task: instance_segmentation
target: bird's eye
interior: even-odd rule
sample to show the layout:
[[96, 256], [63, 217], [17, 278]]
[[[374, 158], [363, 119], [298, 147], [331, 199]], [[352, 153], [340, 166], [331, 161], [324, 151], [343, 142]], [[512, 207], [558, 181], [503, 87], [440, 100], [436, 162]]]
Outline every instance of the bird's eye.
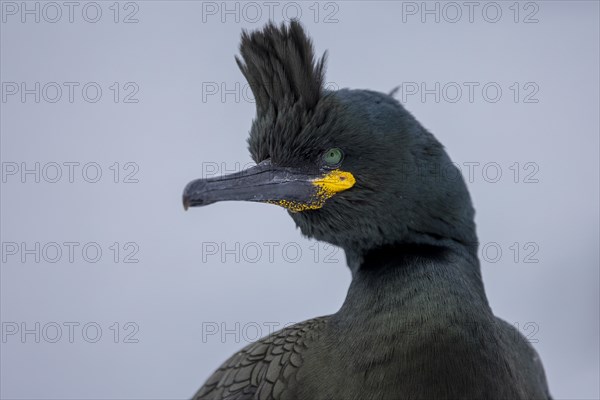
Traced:
[[343, 159], [344, 154], [343, 153], [341, 149], [337, 148], [332, 148], [328, 150], [324, 153], [323, 160], [328, 166], [336, 166], [340, 164]]

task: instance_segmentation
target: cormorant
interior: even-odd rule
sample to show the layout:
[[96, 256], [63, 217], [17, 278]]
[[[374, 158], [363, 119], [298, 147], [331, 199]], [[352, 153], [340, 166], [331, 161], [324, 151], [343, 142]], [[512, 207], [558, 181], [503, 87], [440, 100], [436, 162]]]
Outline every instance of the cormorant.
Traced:
[[196, 393], [194, 399], [257, 399], [355, 400], [379, 399], [550, 399], [543, 367], [535, 350], [514, 327], [493, 315], [485, 294], [479, 266], [473, 208], [466, 185], [440, 143], [390, 95], [367, 90], [324, 90], [325, 55], [315, 62], [312, 43], [297, 21], [277, 26], [270, 22], [263, 30], [242, 33], [238, 64], [254, 95], [257, 109], [248, 140], [250, 153], [257, 165], [245, 171], [217, 178], [193, 180], [186, 187], [182, 198], [185, 208], [227, 200], [242, 200], [277, 204], [286, 208], [304, 235], [343, 248], [353, 277], [345, 302], [337, 313], [309, 320], [284, 329], [245, 347], [226, 361]]

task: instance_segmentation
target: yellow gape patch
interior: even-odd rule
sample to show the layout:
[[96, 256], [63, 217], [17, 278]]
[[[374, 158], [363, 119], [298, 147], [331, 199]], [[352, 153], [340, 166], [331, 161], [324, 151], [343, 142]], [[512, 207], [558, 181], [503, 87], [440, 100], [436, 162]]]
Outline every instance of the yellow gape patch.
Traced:
[[312, 184], [318, 188], [311, 202], [305, 203], [294, 201], [281, 200], [277, 201], [268, 201], [268, 203], [281, 206], [292, 212], [300, 212], [308, 210], [313, 210], [321, 208], [325, 203], [325, 201], [332, 197], [337, 193], [344, 191], [353, 187], [356, 181], [354, 177], [350, 172], [342, 171], [336, 169], [319, 178], [313, 180]]
[[330, 172], [323, 177], [312, 181], [314, 185], [320, 187], [322, 191], [324, 191], [327, 199], [331, 197], [336, 193], [347, 190], [354, 186], [355, 182], [355, 178], [350, 172], [342, 171], [336, 169]]

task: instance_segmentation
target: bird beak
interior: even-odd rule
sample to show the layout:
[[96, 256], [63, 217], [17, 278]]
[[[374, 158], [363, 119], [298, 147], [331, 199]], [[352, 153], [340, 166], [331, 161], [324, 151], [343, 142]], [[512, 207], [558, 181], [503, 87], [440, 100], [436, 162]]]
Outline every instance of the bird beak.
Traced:
[[190, 207], [209, 205], [216, 202], [232, 200], [262, 202], [280, 205], [293, 212], [297, 212], [321, 208], [327, 200], [337, 193], [351, 188], [355, 182], [353, 175], [349, 172], [334, 170], [315, 175], [297, 168], [279, 167], [272, 165], [268, 159], [255, 166], [240, 172], [220, 177], [205, 179], [199, 179], [192, 181], [185, 187], [183, 195], [183, 205], [186, 210]]

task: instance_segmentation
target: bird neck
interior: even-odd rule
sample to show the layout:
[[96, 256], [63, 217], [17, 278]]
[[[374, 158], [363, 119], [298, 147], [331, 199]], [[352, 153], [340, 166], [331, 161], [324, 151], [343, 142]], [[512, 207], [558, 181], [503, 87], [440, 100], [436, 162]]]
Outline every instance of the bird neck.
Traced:
[[[351, 365], [353, 371], [360, 371], [363, 385], [373, 391], [382, 386], [382, 376], [395, 381], [399, 375], [416, 387], [428, 387], [433, 381], [451, 387], [462, 378], [454, 372], [463, 370], [465, 365], [487, 365], [489, 354], [497, 354], [491, 347], [494, 342], [491, 327], [495, 327], [495, 320], [486, 299], [476, 257], [458, 246], [448, 247], [429, 245], [403, 245], [380, 247], [367, 253], [354, 273], [347, 297], [340, 310], [330, 318], [330, 325], [335, 334], [331, 346], [336, 349], [335, 357], [344, 365]], [[346, 345], [334, 347], [337, 342]]]
[[354, 263], [352, 283], [340, 312], [366, 318], [373, 316], [378, 312], [388, 315], [403, 315], [397, 321], [411, 315], [421, 318], [424, 314], [437, 315], [443, 320], [442, 314], [451, 314], [491, 313], [485, 293], [475, 250], [456, 244], [443, 245], [397, 244], [380, 247], [367, 252], [357, 259], [349, 259], [353, 256], [347, 252], [349, 264]]

